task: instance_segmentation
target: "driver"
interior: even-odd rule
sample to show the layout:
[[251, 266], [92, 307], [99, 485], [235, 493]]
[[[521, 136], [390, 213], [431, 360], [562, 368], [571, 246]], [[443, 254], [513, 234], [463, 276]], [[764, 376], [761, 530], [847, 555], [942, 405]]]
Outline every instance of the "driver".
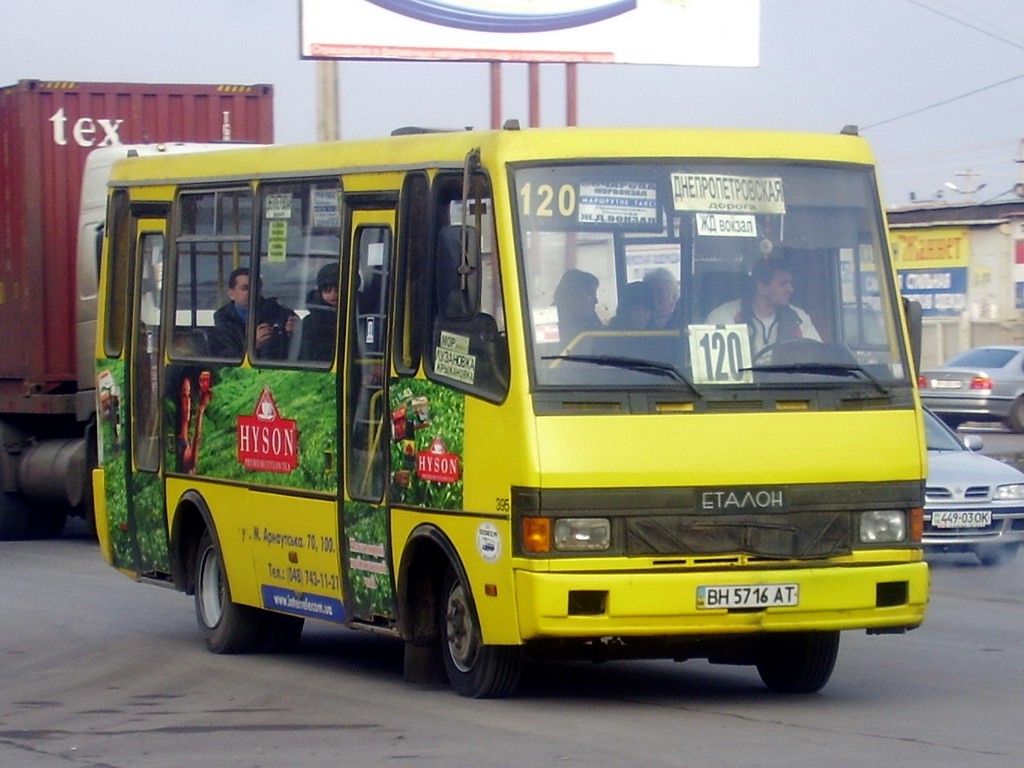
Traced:
[[754, 356], [772, 344], [799, 339], [808, 339], [821, 342], [821, 338], [808, 314], [803, 310], [788, 303], [794, 289], [792, 273], [780, 258], [769, 256], [758, 261], [750, 272], [753, 280], [752, 291], [748, 296], [727, 302], [713, 309], [708, 315], [705, 322], [712, 325], [747, 324], [750, 333], [751, 351]]

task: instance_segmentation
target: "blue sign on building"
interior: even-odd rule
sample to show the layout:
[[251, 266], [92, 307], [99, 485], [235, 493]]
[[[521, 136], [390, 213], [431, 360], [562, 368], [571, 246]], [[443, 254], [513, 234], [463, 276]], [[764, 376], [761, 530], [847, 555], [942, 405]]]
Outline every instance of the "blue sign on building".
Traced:
[[959, 317], [967, 308], [967, 267], [937, 269], [901, 270], [898, 274], [901, 292], [905, 297], [921, 303], [923, 317]]

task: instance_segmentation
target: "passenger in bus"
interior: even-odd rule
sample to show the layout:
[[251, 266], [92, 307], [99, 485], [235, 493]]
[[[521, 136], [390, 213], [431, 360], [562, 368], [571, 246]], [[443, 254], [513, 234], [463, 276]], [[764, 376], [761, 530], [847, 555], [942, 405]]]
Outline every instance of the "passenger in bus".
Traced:
[[651, 283], [643, 281], [636, 281], [626, 285], [621, 293], [615, 316], [609, 321], [608, 330], [625, 331], [651, 330], [655, 307], [655, 290]]
[[311, 292], [308, 303], [309, 314], [303, 319], [299, 354], [299, 360], [320, 361], [331, 361], [334, 355], [339, 293], [339, 266], [337, 262], [331, 262], [320, 269], [317, 274], [317, 288]]
[[603, 330], [604, 326], [595, 310], [598, 301], [597, 296], [599, 281], [597, 277], [591, 273], [577, 269], [569, 269], [563, 275], [555, 291], [553, 302], [558, 314], [559, 340], [561, 344], [568, 344], [580, 334], [590, 331]]
[[752, 292], [746, 296], [721, 304], [709, 313], [705, 322], [713, 325], [746, 324], [749, 328], [752, 354], [756, 357], [761, 350], [773, 344], [799, 339], [822, 340], [808, 314], [803, 310], [789, 303], [794, 289], [792, 272], [779, 257], [768, 256], [758, 261], [751, 270]]
[[[214, 328], [210, 336], [210, 351], [215, 357], [240, 358], [245, 348], [246, 329], [250, 307], [250, 270], [243, 267], [233, 270], [229, 277], [228, 288], [229, 302], [214, 313]], [[283, 359], [287, 357], [291, 336], [295, 329], [297, 317], [294, 311], [282, 305], [274, 298], [265, 298], [258, 294], [255, 300], [257, 322], [255, 340], [256, 356], [263, 359]]]
[[680, 289], [679, 282], [669, 269], [662, 267], [647, 272], [643, 278], [643, 282], [651, 286], [654, 297], [654, 311], [651, 324], [652, 329], [663, 329], [677, 326], [675, 314], [677, 302], [680, 296]]

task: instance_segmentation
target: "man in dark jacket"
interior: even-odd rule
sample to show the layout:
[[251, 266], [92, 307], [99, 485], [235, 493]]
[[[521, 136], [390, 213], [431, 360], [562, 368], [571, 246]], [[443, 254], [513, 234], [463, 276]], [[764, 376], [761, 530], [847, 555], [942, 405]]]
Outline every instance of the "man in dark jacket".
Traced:
[[[229, 302], [214, 313], [214, 328], [210, 335], [210, 352], [217, 357], [240, 359], [245, 349], [246, 331], [250, 306], [250, 273], [248, 268], [242, 267], [234, 270], [229, 276], [228, 291]], [[255, 300], [256, 310], [256, 325], [255, 344], [256, 356], [261, 359], [287, 359], [291, 336], [294, 331], [297, 317], [293, 311], [278, 303], [276, 299], [257, 296]]]

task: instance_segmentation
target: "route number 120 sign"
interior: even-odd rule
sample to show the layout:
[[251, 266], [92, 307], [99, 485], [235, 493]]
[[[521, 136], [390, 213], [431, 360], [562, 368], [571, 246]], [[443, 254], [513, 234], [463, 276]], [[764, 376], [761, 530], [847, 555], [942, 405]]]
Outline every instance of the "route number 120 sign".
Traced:
[[747, 326], [743, 324], [731, 324], [727, 325], [690, 325], [689, 330], [689, 339], [693, 378], [695, 383], [708, 384], [729, 384], [752, 383], [750, 343]]

